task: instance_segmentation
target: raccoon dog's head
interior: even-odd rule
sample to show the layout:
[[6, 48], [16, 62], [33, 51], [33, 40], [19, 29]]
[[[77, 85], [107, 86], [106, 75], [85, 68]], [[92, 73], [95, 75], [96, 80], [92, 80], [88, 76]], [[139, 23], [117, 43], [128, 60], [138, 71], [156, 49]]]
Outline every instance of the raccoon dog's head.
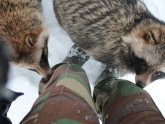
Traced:
[[139, 86], [143, 87], [148, 84], [155, 80], [165, 77], [165, 24], [155, 19], [144, 19], [146, 20], [140, 22], [136, 27], [136, 28], [132, 30], [130, 34], [127, 35], [122, 38], [124, 42], [126, 42], [130, 47], [130, 54], [129, 52], [130, 61], [128, 62], [130, 66], [129, 68], [136, 73], [136, 82]]
[[0, 4], [0, 9], [1, 13], [0, 18], [0, 34], [7, 39], [10, 51], [9, 52], [11, 55], [11, 61], [16, 64], [37, 72], [40, 74], [45, 75], [45, 74], [48, 70], [50, 68], [48, 62], [48, 47], [47, 49], [48, 34], [47, 30], [44, 25], [43, 18], [41, 14], [40, 9], [37, 2], [35, 0], [34, 3], [30, 0], [23, 1], [23, 0], [3, 0]]

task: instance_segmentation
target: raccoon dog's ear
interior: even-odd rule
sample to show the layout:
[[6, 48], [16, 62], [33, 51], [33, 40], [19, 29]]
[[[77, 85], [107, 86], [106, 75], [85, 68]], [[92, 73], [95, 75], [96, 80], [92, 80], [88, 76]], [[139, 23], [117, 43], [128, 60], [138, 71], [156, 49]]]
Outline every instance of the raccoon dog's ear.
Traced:
[[37, 42], [37, 38], [34, 34], [30, 34], [25, 37], [25, 42], [27, 46], [27, 47], [32, 48], [34, 47], [36, 42]]

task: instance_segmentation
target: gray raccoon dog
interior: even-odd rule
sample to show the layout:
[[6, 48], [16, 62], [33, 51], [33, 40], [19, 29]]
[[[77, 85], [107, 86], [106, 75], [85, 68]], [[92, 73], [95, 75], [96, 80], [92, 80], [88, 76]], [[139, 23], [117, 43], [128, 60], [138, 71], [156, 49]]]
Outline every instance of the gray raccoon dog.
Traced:
[[49, 70], [49, 66], [47, 58], [48, 54], [47, 50], [48, 32], [44, 23], [44, 20], [42, 16], [41, 6], [39, 1], [35, 0], [0, 0], [0, 36], [1, 36], [6, 39], [5, 40], [8, 47], [8, 52], [11, 56], [10, 61], [16, 64], [34, 71], [36, 71], [40, 74], [45, 75], [45, 73]]
[[75, 43], [80, 47], [84, 49], [88, 54], [92, 56], [97, 60], [107, 65], [112, 68], [116, 68], [127, 71], [132, 73], [136, 73], [136, 81], [139, 86], [143, 87], [148, 84], [157, 79], [164, 77], [165, 67], [165, 23], [157, 19], [150, 13], [145, 5], [142, 1], [138, 0], [54, 0], [54, 8], [56, 16], [60, 24], [70, 36]]

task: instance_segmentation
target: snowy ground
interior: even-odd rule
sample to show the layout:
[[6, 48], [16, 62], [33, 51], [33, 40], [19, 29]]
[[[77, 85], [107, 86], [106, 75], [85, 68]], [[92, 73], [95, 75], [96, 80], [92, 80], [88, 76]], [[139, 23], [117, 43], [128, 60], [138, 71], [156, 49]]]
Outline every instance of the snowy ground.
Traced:
[[[30, 109], [34, 101], [37, 97], [38, 95], [38, 91], [37, 87], [40, 79], [41, 77], [35, 73], [21, 68], [16, 67], [12, 65], [11, 68], [9, 76], [10, 77], [9, 82], [9, 88], [19, 92], [24, 92], [25, 94], [26, 95], [22, 96], [15, 101], [12, 105], [8, 115], [11, 119], [13, 123], [14, 124], [18, 124], [21, 120], [27, 113]], [[49, 28], [50, 32], [50, 40], [48, 45], [49, 49], [49, 61], [51, 66], [52, 66], [63, 61], [63, 60], [66, 56], [69, 50], [73, 44], [71, 40], [66, 33], [58, 24], [54, 16], [52, 5], [52, 0], [43, 0], [43, 4], [46, 20], [46, 22]], [[164, 82], [165, 80], [160, 80], [162, 81], [157, 81], [155, 82], [151, 85], [146, 88], [146, 89], [151, 95], [165, 117], [165, 97], [163, 97], [165, 84]], [[105, 67], [105, 66], [91, 58], [88, 61], [83, 67], [86, 71], [89, 78], [90, 83], [92, 84], [96, 80], [98, 76], [102, 71]], [[155, 16], [165, 21], [165, 13], [164, 15], [165, 7], [165, 0], [144, 0], [146, 3], [148, 7]], [[134, 76], [126, 76], [125, 79], [128, 79], [134, 82]]]

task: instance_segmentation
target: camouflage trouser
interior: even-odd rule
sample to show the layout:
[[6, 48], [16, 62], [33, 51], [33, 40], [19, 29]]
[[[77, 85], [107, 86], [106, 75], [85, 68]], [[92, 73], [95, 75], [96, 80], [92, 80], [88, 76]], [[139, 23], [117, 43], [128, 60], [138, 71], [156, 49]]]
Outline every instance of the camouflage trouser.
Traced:
[[106, 78], [98, 82], [98, 84], [95, 88], [94, 93], [94, 102], [95, 100], [97, 110], [102, 114], [102, 118], [103, 124], [165, 124], [165, 120], [156, 106], [153, 101], [149, 94], [144, 90], [140, 88], [134, 84], [130, 82], [125, 80], [114, 79], [110, 78], [112, 77]]
[[[86, 74], [82, 68], [76, 65], [72, 64], [63, 64], [58, 66], [57, 66], [54, 72], [42, 91], [38, 99], [37, 99], [28, 115], [23, 119], [22, 124], [99, 124], [98, 118], [96, 112], [95, 105], [91, 96], [89, 83]], [[117, 80], [112, 80], [111, 78], [107, 78], [99, 82], [95, 89], [94, 94], [94, 98], [97, 107], [103, 116], [103, 122], [106, 124], [152, 124], [156, 123], [161, 124], [159, 123], [165, 124], [165, 122], [159, 111], [148, 94], [143, 90], [139, 88], [135, 85], [127, 81]]]
[[79, 66], [71, 64], [63, 64], [56, 68], [50, 79], [43, 90], [39, 97], [34, 104], [30, 112], [29, 113], [22, 122], [24, 124], [83, 124], [99, 124], [98, 118], [97, 118], [96, 114], [96, 110], [91, 96], [90, 89], [90, 88], [87, 77], [85, 73]]

